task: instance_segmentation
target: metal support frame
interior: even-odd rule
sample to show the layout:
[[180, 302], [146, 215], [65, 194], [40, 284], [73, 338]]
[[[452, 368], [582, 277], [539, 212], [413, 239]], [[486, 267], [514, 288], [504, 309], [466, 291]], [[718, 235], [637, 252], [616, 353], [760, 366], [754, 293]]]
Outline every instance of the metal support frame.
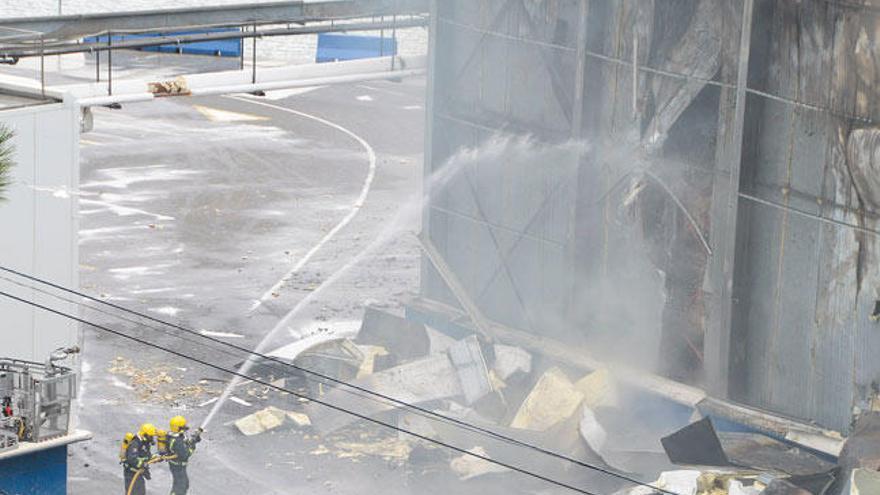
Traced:
[[[503, 257], [500, 258], [501, 262], [494, 267], [493, 272], [483, 287], [477, 294], [475, 301], [479, 302], [485, 297], [489, 289], [503, 269], [508, 268], [504, 260], [509, 258], [517, 248], [522, 240], [528, 237], [527, 233], [530, 230], [545, 211], [550, 202], [563, 187], [571, 183], [563, 177], [555, 186], [548, 195], [546, 195], [542, 203], [525, 225], [520, 231], [520, 235], [511, 245], [507, 250]], [[487, 225], [487, 229], [491, 229], [491, 225]]]
[[716, 396], [727, 397], [729, 392], [730, 356], [733, 317], [734, 278], [737, 238], [738, 205], [743, 144], [743, 131], [747, 98], [748, 74], [754, 6], [754, 0], [743, 0], [743, 8], [738, 59], [737, 80], [733, 121], [729, 142], [724, 143], [724, 153], [720, 158], [729, 168], [729, 174], [716, 174], [713, 193], [712, 240], [714, 247], [709, 277], [713, 293], [711, 310], [704, 348], [705, 363], [712, 363], [706, 370], [709, 389]]
[[[510, 249], [506, 253], [502, 248], [491, 223], [487, 217], [480, 201], [480, 196], [473, 182], [469, 170], [464, 170], [465, 176], [467, 182], [479, 216], [485, 223], [486, 230], [489, 235], [500, 266], [504, 271], [519, 306], [522, 312], [528, 326], [528, 330], [535, 331], [535, 324], [531, 312], [517, 285], [516, 281], [510, 268], [509, 257], [512, 253], [514, 249]], [[522, 239], [524, 235], [520, 235], [516, 240], [514, 244], [514, 248]], [[545, 204], [550, 200], [549, 196], [544, 199]], [[483, 291], [484, 293], [490, 284], [487, 284]]]
[[423, 234], [418, 237], [421, 248], [427, 257], [458, 301], [461, 307], [468, 315], [478, 333], [488, 340], [494, 340], [492, 331], [488, 321], [471, 298], [467, 294], [467, 292], [459, 279], [429, 238]]
[[[569, 101], [566, 97], [565, 88], [568, 86], [563, 82], [563, 78], [559, 71], [555, 52], [551, 52], [551, 48], [542, 43], [537, 45], [542, 55], [540, 59], [549, 75], [554, 94], [559, 105], [562, 111], [569, 123], [573, 123], [573, 116], [572, 105], [573, 101]], [[524, 18], [528, 26], [533, 34], [538, 30], [534, 20], [529, 13], [524, 0], [519, 0], [520, 8]]]
[[[492, 33], [492, 31], [499, 27], [509, 13], [506, 9], [501, 9], [493, 19], [488, 29], [482, 30], [480, 39], [457, 72], [450, 81], [459, 81], [470, 68], [471, 64], [475, 61], [480, 52], [479, 48]], [[440, 21], [449, 22], [439, 18], [436, 10], [431, 12], [431, 22], [435, 33]], [[456, 25], [450, 22], [449, 25]]]
[[[244, 25], [242, 31], [229, 31], [182, 35], [163, 35], [146, 38], [132, 38], [119, 40], [113, 45], [113, 49], [134, 49], [166, 45], [180, 45], [184, 44], [259, 37], [285, 36], [322, 33], [327, 32], [372, 31], [394, 26], [391, 22], [375, 23], [352, 22], [336, 24], [319, 24], [310, 26], [292, 27], [276, 29], [267, 29], [259, 32], [255, 30], [247, 31]], [[45, 49], [45, 55], [60, 55], [64, 54], [107, 51], [107, 45], [97, 41], [93, 43], [76, 43], [48, 44]], [[0, 54], [7, 57], [26, 58], [40, 55], [40, 51], [30, 46], [22, 46], [17, 44], [9, 46], [0, 45]], [[405, 21], [398, 21], [398, 27], [423, 27], [427, 21], [419, 17]]]
[[423, 13], [428, 10], [428, 0], [325, 0], [304, 2], [300, 0], [287, 0], [262, 3], [245, 3], [229, 5], [74, 15], [8, 18], [0, 18], [0, 28], [12, 26], [19, 30], [43, 33], [47, 40], [72, 40], [109, 31], [121, 32], [168, 31], [206, 27], [237, 26], [254, 23], [259, 25], [310, 22], [332, 19], [353, 18], [395, 14]]
[[396, 50], [397, 46], [397, 16], [396, 14], [392, 16], [392, 44], [394, 51], [392, 58], [392, 64], [391, 69], [395, 71], [396, 54], [397, 56], [398, 51]]
[[252, 39], [252, 83], [256, 85], [257, 71], [257, 38], [256, 34], [257, 30], [257, 26], [255, 23], [252, 28], [255, 34]]
[[[240, 57], [239, 55], [240, 69], [243, 71], [245, 67], [245, 55], [244, 50], [245, 48], [244, 37], [239, 39]], [[243, 35], [246, 32], [247, 28], [246, 26], [242, 26], [240, 29]]]
[[113, 55], [112, 46], [112, 32], [108, 32], [108, 44], [107, 42], [108, 50], [108, 66], [107, 70], [108, 82], [108, 95], [112, 97], [112, 53]]
[[[587, 64], [589, 11], [589, 0], [580, 0], [579, 5], [576, 62], [571, 129], [571, 140], [583, 140], [585, 94], [586, 90], [586, 68]], [[577, 289], [577, 277], [574, 268], [577, 264], [577, 222], [578, 208], [577, 193], [572, 197], [569, 210], [568, 235], [566, 241], [566, 258], [570, 267], [568, 279], [564, 281], [568, 289], [564, 309], [567, 321], [571, 322], [575, 304], [574, 300]], [[581, 165], [584, 158], [583, 153], [580, 149], [574, 159], [575, 174], [571, 179], [576, 188], [579, 181]]]
[[45, 69], [45, 54], [44, 50], [45, 46], [44, 38], [41, 38], [40, 43], [40, 72], [41, 94], [42, 98], [46, 99], [46, 92]]
[[[424, 198], [431, 198], [433, 191], [431, 190], [432, 184], [431, 178], [434, 172], [433, 167], [434, 118], [436, 93], [436, 50], [438, 19], [438, 9], [437, 0], [430, 0], [430, 16], [428, 36], [428, 64], [426, 88], [425, 137], [424, 147], [423, 170]], [[422, 213], [422, 235], [430, 237], [430, 219], [431, 215], [430, 208], [424, 207]], [[426, 273], [423, 266], [421, 273], [422, 280], [426, 279]]]

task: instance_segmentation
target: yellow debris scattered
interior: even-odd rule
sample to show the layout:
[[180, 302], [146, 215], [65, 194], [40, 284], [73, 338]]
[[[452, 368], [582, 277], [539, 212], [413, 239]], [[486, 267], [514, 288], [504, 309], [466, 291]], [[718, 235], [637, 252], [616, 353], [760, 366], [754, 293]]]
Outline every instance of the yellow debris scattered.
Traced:
[[386, 348], [381, 346], [367, 345], [357, 345], [357, 348], [363, 353], [364, 357], [357, 374], [357, 378], [362, 378], [372, 374], [375, 368], [375, 360], [377, 356], [384, 356], [389, 354]]
[[118, 356], [110, 362], [107, 371], [112, 374], [127, 377], [129, 386], [133, 389], [135, 395], [140, 401], [163, 404], [175, 404], [200, 400], [207, 395], [218, 395], [221, 391], [210, 388], [203, 382], [187, 385], [183, 381], [183, 370], [166, 365], [161, 365], [150, 368], [141, 368], [134, 365], [132, 361], [122, 356]]
[[544, 373], [522, 404], [511, 424], [513, 428], [537, 431], [544, 431], [572, 416], [583, 401], [584, 395], [578, 391], [564, 373], [558, 368], [554, 367]]
[[599, 369], [585, 376], [575, 383], [574, 387], [584, 395], [584, 404], [592, 409], [599, 407], [618, 407], [618, 396], [616, 384], [612, 375], [608, 369]]

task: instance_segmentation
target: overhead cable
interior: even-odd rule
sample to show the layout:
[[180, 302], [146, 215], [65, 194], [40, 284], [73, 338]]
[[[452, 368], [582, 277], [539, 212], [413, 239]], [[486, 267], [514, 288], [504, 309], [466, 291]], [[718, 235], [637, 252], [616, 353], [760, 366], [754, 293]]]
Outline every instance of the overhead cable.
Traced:
[[457, 446], [357, 412], [344, 408], [294, 390], [257, 378], [251, 377], [239, 372], [184, 353], [125, 333], [84, 319], [14, 295], [0, 290], [0, 295], [16, 301], [97, 329], [176, 356], [225, 373], [310, 401], [328, 408], [411, 436], [502, 467], [569, 490], [586, 495], [600, 495], [593, 492], [527, 469], [475, 452]]
[[13, 269], [0, 265], [0, 270], [95, 302], [186, 333], [225, 346], [244, 352], [251, 356], [255, 356], [333, 383], [373, 396], [378, 397], [386, 401], [431, 417], [517, 446], [527, 448], [552, 457], [637, 485], [647, 487], [667, 495], [679, 495], [673, 492], [659, 488], [625, 474], [597, 465], [579, 460], [551, 450], [501, 434], [492, 430], [418, 406], [375, 391], [298, 365], [269, 355], [264, 354], [203, 334], [191, 329], [95, 297]]

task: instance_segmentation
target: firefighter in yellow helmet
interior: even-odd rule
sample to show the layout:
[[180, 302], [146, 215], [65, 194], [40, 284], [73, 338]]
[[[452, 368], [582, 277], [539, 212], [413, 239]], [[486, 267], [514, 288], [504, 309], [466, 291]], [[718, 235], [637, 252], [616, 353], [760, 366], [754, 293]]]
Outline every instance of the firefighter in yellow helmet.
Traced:
[[[152, 459], [151, 447], [155, 441], [157, 430], [155, 426], [146, 422], [141, 427], [137, 434], [129, 441], [125, 451], [124, 466], [125, 493], [130, 492], [131, 495], [146, 495], [145, 479], [150, 479], [148, 462]], [[142, 469], [144, 470], [141, 476], [137, 476], [133, 486], [131, 486], [137, 472]]]
[[[124, 436], [120, 449], [119, 454], [119, 462], [123, 469], [123, 476], [127, 483], [128, 481], [127, 474], [129, 470], [126, 461], [127, 451], [131, 441], [135, 438], [135, 434], [128, 432]], [[127, 492], [128, 487], [127, 485], [126, 490]]]
[[187, 434], [188, 427], [186, 419], [182, 416], [175, 416], [170, 421], [170, 432], [168, 436], [168, 461], [173, 481], [171, 495], [185, 495], [189, 488], [189, 481], [187, 471], [187, 465], [201, 438], [202, 429], [198, 428], [191, 436]]

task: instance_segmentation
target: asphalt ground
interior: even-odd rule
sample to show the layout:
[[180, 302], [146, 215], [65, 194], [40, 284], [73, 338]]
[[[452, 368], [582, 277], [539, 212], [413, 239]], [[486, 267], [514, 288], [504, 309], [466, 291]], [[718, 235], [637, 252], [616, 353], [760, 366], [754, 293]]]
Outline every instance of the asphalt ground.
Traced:
[[[160, 99], [117, 109], [94, 108], [94, 128], [81, 137], [80, 231], [81, 287], [86, 293], [248, 349], [272, 350], [311, 334], [357, 327], [367, 304], [402, 315], [403, 305], [418, 293], [420, 262], [418, 245], [425, 113], [425, 80], [412, 79], [274, 92], [264, 97], [246, 96]], [[190, 466], [192, 494], [433, 494], [570, 493], [524, 475], [506, 472], [460, 482], [448, 465], [458, 452], [416, 445], [412, 456], [400, 455], [397, 431], [363, 423], [325, 437], [290, 423], [258, 436], [245, 437], [231, 423], [268, 405], [303, 412], [305, 403], [293, 396], [248, 383], [236, 389], [210, 425]], [[123, 491], [118, 455], [120, 438], [146, 421], [165, 426], [169, 418], [180, 413], [199, 425], [212, 409], [209, 403], [231, 378], [228, 374], [87, 326], [83, 331], [82, 384], [77, 406], [78, 426], [94, 433], [94, 440], [70, 447], [69, 492], [75, 495]], [[103, 309], [104, 313], [84, 308], [82, 317], [120, 332], [227, 369], [236, 369], [247, 355], [196, 335]], [[553, 463], [531, 451], [506, 446], [506, 461], [582, 486], [595, 485], [589, 471]], [[166, 466], [155, 466], [148, 493], [168, 493], [171, 483]], [[453, 443], [464, 448], [492, 446], [485, 438], [455, 431]], [[306, 298], [310, 302], [286, 325], [266, 339], [281, 319]], [[314, 395], [314, 382], [288, 379], [286, 386]], [[136, 74], [140, 69], [137, 60], [119, 70]], [[395, 424], [402, 418], [381, 418]]]
[[[299, 94], [271, 94], [266, 99], [221, 97], [163, 100], [116, 110], [96, 109], [94, 130], [82, 135], [80, 243], [82, 290], [105, 299], [193, 329], [236, 335], [225, 340], [253, 349], [283, 315], [369, 245], [420, 190], [424, 109], [424, 80], [320, 88]], [[175, 414], [186, 414], [194, 424], [203, 420], [211, 406], [197, 407], [212, 395], [167, 400], [163, 397], [143, 397], [128, 375], [108, 371], [119, 357], [141, 370], [166, 370], [180, 386], [197, 385], [204, 379], [216, 390], [227, 375], [87, 327], [84, 331], [83, 382], [79, 406], [79, 426], [95, 433], [95, 440], [71, 448], [70, 493], [104, 493], [120, 489], [122, 476], [116, 458], [120, 436], [146, 421], [162, 424]], [[228, 423], [273, 402], [294, 409], [296, 401], [273, 393], [249, 395], [244, 387], [234, 393], [253, 405], [229, 401], [221, 410], [192, 464], [194, 493], [362, 493], [364, 479], [386, 484], [396, 479], [401, 493], [409, 493], [409, 475], [388, 475], [368, 464], [310, 454], [322, 441], [294, 429], [246, 439]], [[365, 303], [396, 310], [417, 291], [419, 265], [415, 223], [405, 226], [310, 304], [292, 326], [279, 333], [268, 348], [293, 341], [298, 333], [342, 325], [361, 317]], [[243, 354], [170, 328], [156, 330], [86, 309], [84, 318], [225, 367], [236, 367]], [[255, 311], [253, 302], [278, 283], [311, 250], [311, 259]], [[366, 200], [354, 217], [330, 239], [326, 235], [350, 214], [366, 188]], [[157, 494], [170, 485], [161, 466], [150, 485]], [[375, 151], [375, 177], [367, 188], [370, 164], [368, 147]], [[354, 465], [363, 466], [360, 476], [349, 472]]]

